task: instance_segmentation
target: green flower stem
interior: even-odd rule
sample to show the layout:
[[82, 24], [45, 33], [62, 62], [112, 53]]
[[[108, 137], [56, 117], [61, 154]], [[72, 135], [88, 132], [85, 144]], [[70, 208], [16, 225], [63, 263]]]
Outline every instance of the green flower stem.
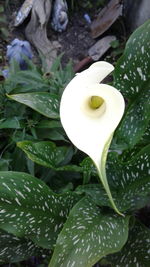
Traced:
[[117, 213], [122, 216], [124, 216], [117, 208], [113, 199], [109, 186], [107, 179], [106, 170], [106, 161], [109, 147], [112, 140], [113, 134], [112, 134], [109, 139], [105, 146], [102, 154], [100, 166], [96, 169], [98, 169], [98, 174], [103, 185], [107, 194], [112, 205], [112, 206]]

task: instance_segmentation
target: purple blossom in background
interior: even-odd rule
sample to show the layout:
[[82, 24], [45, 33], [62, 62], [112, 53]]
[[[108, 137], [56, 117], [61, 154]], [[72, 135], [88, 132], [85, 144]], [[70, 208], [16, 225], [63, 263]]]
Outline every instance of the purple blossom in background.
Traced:
[[11, 44], [7, 46], [7, 51], [6, 55], [10, 65], [11, 61], [11, 60], [15, 59], [19, 64], [21, 70], [26, 70], [28, 67], [28, 65], [25, 59], [25, 57], [26, 57], [31, 60], [33, 56], [32, 53], [31, 47], [29, 42], [27, 41], [23, 41], [18, 39], [14, 39], [11, 43]]

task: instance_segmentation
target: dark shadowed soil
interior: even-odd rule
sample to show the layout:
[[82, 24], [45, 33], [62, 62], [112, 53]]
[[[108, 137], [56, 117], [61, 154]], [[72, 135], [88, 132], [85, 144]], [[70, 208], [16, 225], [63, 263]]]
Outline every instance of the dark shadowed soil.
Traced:
[[[47, 32], [48, 38], [52, 41], [56, 41], [59, 43], [59, 47], [57, 50], [58, 55], [62, 53], [64, 54], [62, 58], [62, 64], [64, 65], [71, 59], [75, 65], [77, 63], [81, 60], [88, 55], [88, 49], [96, 42], [91, 36], [90, 29], [89, 25], [84, 18], [84, 14], [86, 13], [86, 10], [81, 9], [79, 10], [74, 10], [69, 13], [69, 22], [66, 31], [59, 33], [52, 30], [50, 22], [47, 27]], [[7, 41], [5, 42], [0, 41], [0, 48], [3, 54], [3, 59], [1, 63], [2, 65], [6, 65], [5, 53], [6, 55], [6, 47], [15, 37], [22, 40], [26, 39], [24, 32], [25, 27], [30, 19], [29, 15], [22, 25], [16, 28], [14, 26], [14, 20], [17, 12], [23, 1], [15, 0], [14, 1], [10, 1], [6, 12], [8, 21], [9, 35]], [[33, 62], [38, 64], [40, 63], [38, 55], [33, 46], [32, 48], [34, 56]], [[93, 20], [96, 10], [91, 10], [89, 15]]]

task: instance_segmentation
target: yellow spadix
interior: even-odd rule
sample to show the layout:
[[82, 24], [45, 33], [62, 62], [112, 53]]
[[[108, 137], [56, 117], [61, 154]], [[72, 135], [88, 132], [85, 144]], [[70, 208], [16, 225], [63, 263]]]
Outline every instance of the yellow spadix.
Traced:
[[107, 154], [113, 135], [113, 134], [123, 115], [125, 105], [123, 97], [119, 91], [110, 85], [103, 84], [99, 84], [107, 75], [113, 71], [114, 67], [109, 63], [101, 61], [93, 64], [86, 70], [76, 75], [67, 86], [64, 91], [61, 99], [60, 108], [60, 116], [62, 124], [71, 142], [79, 149], [87, 154], [94, 162], [97, 168], [99, 176], [113, 207], [117, 213], [122, 214], [118, 211], [111, 194], [107, 180], [105, 168]]

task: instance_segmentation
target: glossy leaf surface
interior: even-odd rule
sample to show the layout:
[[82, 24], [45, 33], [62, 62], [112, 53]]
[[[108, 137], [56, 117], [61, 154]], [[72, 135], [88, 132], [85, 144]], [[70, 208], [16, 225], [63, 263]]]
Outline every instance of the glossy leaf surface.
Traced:
[[44, 254], [44, 250], [40, 248], [36, 245], [30, 240], [19, 238], [13, 235], [2, 230], [0, 230], [0, 241], [1, 239], [0, 246], [0, 264], [5, 263], [9, 263], [21, 261], [25, 260], [32, 256], [38, 255], [40, 253], [41, 255], [42, 251]]
[[150, 42], [149, 35], [150, 37], [150, 20], [148, 20], [132, 34], [127, 43], [125, 49], [123, 56], [118, 60], [114, 73], [114, 86], [128, 99], [128, 103], [127, 110], [121, 123], [116, 133], [117, 142], [120, 146], [131, 149], [134, 145], [138, 143], [144, 134], [146, 130], [149, 125], [150, 113], [150, 108], [149, 110], [150, 102], [150, 56], [149, 52]]
[[13, 95], [8, 95], [8, 97], [18, 102], [26, 105], [38, 112], [45, 116], [49, 118], [59, 118], [59, 97], [56, 95], [45, 92], [38, 92], [34, 93], [19, 94]]
[[108, 178], [110, 182], [117, 191], [117, 196], [120, 207], [121, 204], [122, 209], [127, 210], [127, 209], [132, 210], [138, 209], [142, 207], [148, 203], [150, 196], [150, 159], [150, 145], [144, 147], [141, 151], [132, 156], [125, 161], [121, 160], [117, 153], [112, 153], [109, 157], [107, 170]]
[[57, 236], [61, 229], [67, 217], [69, 212], [72, 207], [76, 202], [78, 198], [72, 193], [67, 193], [60, 195], [55, 194], [50, 190], [48, 186], [38, 179], [32, 176], [25, 173], [17, 172], [0, 172], [0, 228], [13, 234], [20, 238], [23, 237], [30, 239], [40, 246], [46, 248], [51, 248], [55, 243]]
[[136, 96], [140, 91], [145, 89], [145, 85], [149, 82], [150, 82], [150, 53], [149, 55], [150, 40], [149, 35], [150, 37], [150, 20], [148, 20], [132, 34], [127, 43], [126, 46], [123, 56], [118, 60], [114, 73], [114, 80], [115, 78], [114, 86], [121, 91], [124, 96], [128, 99], [134, 99]]
[[49, 267], [67, 267], [65, 266], [74, 267], [90, 267], [103, 257], [108, 254], [113, 253], [120, 250], [125, 243], [127, 239], [128, 231], [128, 227], [129, 217], [123, 217], [113, 213], [111, 214], [103, 213], [101, 209], [98, 208], [90, 198], [84, 198], [75, 205], [71, 211], [67, 220], [61, 232], [58, 237], [54, 253], [50, 262]]
[[17, 146], [23, 150], [31, 160], [43, 166], [51, 168], [55, 168], [54, 169], [61, 165], [61, 163], [65, 162], [65, 158], [71, 153], [72, 155], [72, 151], [71, 147], [57, 147], [55, 144], [55, 143], [48, 141], [36, 142], [28, 141], [25, 141], [17, 143]]
[[131, 148], [140, 141], [141, 138], [144, 134], [149, 124], [150, 116], [150, 89], [150, 82], [146, 84], [141, 92], [135, 99], [131, 104], [127, 110], [123, 119], [121, 122], [119, 127], [116, 133], [116, 136], [118, 140], [118, 142], [125, 146], [127, 148]]
[[142, 224], [138, 222], [137, 221], [134, 227], [130, 229], [129, 234], [129, 238], [127, 242], [123, 248], [119, 253], [113, 255], [109, 255], [108, 258], [112, 265], [112, 267], [127, 267], [125, 266], [132, 267], [149, 267], [150, 263], [150, 229], [146, 227]]
[[[132, 211], [143, 207], [150, 202], [150, 164], [149, 166], [150, 159], [150, 146], [146, 146], [139, 152], [134, 155], [130, 159], [122, 161], [122, 158], [116, 153], [110, 153], [108, 158], [107, 167], [107, 175], [114, 200], [117, 206], [120, 211]], [[107, 206], [111, 207], [110, 202], [109, 204], [108, 198], [105, 192], [100, 184], [89, 184], [85, 185], [80, 185], [76, 190], [79, 194], [84, 193], [89, 196], [94, 200], [97, 205], [102, 206]]]

